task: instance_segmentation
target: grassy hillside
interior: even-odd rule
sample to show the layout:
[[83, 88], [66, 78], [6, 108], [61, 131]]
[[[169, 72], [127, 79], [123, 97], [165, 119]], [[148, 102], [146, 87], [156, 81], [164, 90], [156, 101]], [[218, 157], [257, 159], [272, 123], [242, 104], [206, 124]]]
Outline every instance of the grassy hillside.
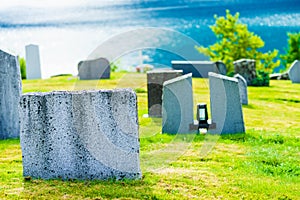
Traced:
[[[22, 173], [22, 159], [19, 140], [8, 140], [0, 141], [0, 199], [112, 199], [116, 198], [129, 199], [299, 199], [300, 193], [300, 150], [300, 84], [292, 84], [288, 81], [271, 81], [271, 87], [248, 87], [249, 105], [243, 107], [245, 121], [247, 133], [242, 135], [211, 136], [207, 135], [161, 135], [161, 120], [141, 117], [147, 112], [146, 74], [113, 73], [111, 80], [91, 81], [80, 81], [72, 77], [58, 77], [45, 80], [23, 81], [23, 93], [28, 92], [60, 90], [71, 90], [132, 87], [138, 93], [138, 102], [141, 144], [141, 165], [144, 179], [136, 181], [113, 181], [70, 181], [54, 180], [50, 181], [36, 180], [24, 180]], [[208, 79], [193, 79], [194, 101], [209, 103], [209, 92]]]

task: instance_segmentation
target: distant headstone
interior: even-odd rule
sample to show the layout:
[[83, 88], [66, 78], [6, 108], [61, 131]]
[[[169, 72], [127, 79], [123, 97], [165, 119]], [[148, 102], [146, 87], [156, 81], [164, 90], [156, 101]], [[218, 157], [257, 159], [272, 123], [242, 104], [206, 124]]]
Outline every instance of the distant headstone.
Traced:
[[215, 62], [209, 61], [172, 61], [172, 68], [176, 70], [183, 70], [183, 74], [193, 73], [192, 74], [193, 77], [208, 78], [208, 73], [211, 72], [219, 73], [224, 75], [227, 73], [226, 66], [223, 62], [219, 61]]
[[288, 73], [290, 78], [292, 81], [292, 83], [300, 83], [300, 62], [297, 60], [295, 60], [292, 64], [290, 68]]
[[19, 63], [17, 57], [9, 54], [1, 50], [0, 51], [0, 139], [18, 138], [20, 134], [20, 127], [19, 123], [20, 119], [19, 114], [19, 103], [22, 89], [21, 86], [21, 79]]
[[90, 179], [107, 179], [111, 178], [121, 179], [125, 178], [130, 179], [137, 179], [141, 178], [141, 173], [139, 161], [139, 141], [137, 107], [137, 95], [130, 89], [121, 89], [119, 90], [81, 91], [41, 93], [29, 93], [22, 96], [21, 103], [21, 144], [23, 159], [23, 175], [34, 178], [49, 179], [79, 179], [83, 180]]
[[250, 86], [252, 85], [252, 80], [256, 78], [256, 62], [255, 60], [247, 59], [241, 59], [234, 62], [234, 70], [235, 74], [239, 74], [244, 77], [244, 78], [247, 82], [247, 85]]
[[148, 111], [149, 117], [162, 117], [162, 95], [163, 83], [168, 80], [178, 77], [182, 75], [182, 70], [162, 70], [164, 71], [158, 70], [154, 70], [156, 71], [148, 71], [147, 74], [147, 79], [148, 99]]
[[192, 77], [192, 73], [185, 75], [164, 82], [163, 86], [162, 109], [162, 119], [163, 117], [162, 133], [176, 134], [179, 133], [187, 133], [191, 132], [190, 129], [190, 124], [194, 124], [193, 115], [194, 117], [193, 110], [193, 100]]
[[210, 94], [211, 112], [212, 120], [216, 125], [216, 129], [209, 130], [212, 134], [223, 134], [244, 133], [245, 131], [243, 116], [242, 107], [240, 101], [239, 88], [237, 79], [213, 73], [209, 73], [209, 82]]
[[26, 53], [25, 59], [26, 61], [26, 79], [30, 80], [31, 79], [41, 79], [41, 71], [40, 58], [39, 49], [38, 45], [36, 45], [30, 44], [25, 47]]
[[87, 60], [79, 62], [78, 66], [79, 78], [82, 80], [92, 80], [105, 79], [109, 79], [110, 77], [110, 64], [108, 60], [104, 58], [98, 58], [100, 59], [91, 60]]
[[234, 79], [235, 77], [238, 81], [239, 91], [241, 103], [244, 105], [248, 105], [248, 99], [247, 84], [246, 80], [241, 76], [241, 75], [238, 74], [234, 75]]

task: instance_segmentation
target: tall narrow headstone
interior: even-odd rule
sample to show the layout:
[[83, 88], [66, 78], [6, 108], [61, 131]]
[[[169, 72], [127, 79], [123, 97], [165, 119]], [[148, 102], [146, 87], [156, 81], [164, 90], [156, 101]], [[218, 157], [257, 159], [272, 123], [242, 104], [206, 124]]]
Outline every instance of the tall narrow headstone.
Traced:
[[99, 59], [91, 60], [87, 60], [79, 62], [78, 67], [78, 75], [81, 81], [82, 80], [93, 80], [104, 79], [108, 79], [110, 78], [110, 74], [111, 68], [110, 70], [110, 65], [109, 61], [105, 58], [97, 58]]
[[17, 57], [9, 54], [1, 50], [0, 51], [0, 139], [18, 138], [20, 134], [20, 129], [19, 120], [20, 122], [19, 113], [19, 104], [21, 93], [21, 79], [19, 63]]
[[187, 133], [191, 132], [190, 129], [190, 124], [194, 124], [193, 115], [194, 117], [193, 110], [193, 99], [192, 78], [192, 74], [190, 73], [164, 82], [163, 86], [162, 109], [162, 119], [163, 117], [162, 133], [176, 134], [179, 133]]
[[26, 79], [30, 80], [31, 79], [41, 79], [41, 71], [40, 58], [39, 49], [38, 45], [36, 45], [30, 44], [25, 47], [26, 53], [25, 59], [26, 61]]
[[125, 178], [132, 179], [137, 179], [141, 178], [141, 174], [139, 160], [139, 142], [137, 108], [137, 98], [135, 92], [130, 89], [121, 89], [119, 90], [81, 91], [41, 93], [29, 93], [22, 96], [21, 103], [21, 143], [23, 159], [23, 172], [24, 176], [29, 176], [33, 178], [52, 179], [62, 178], [63, 179], [105, 179], [112, 178], [121, 179]]
[[235, 74], [239, 74], [244, 77], [244, 78], [247, 82], [247, 85], [250, 86], [252, 85], [252, 80], [256, 78], [256, 62], [255, 60], [247, 59], [241, 59], [234, 62], [234, 70]]
[[240, 102], [240, 98], [238, 82], [237, 78], [232, 78], [225, 76], [213, 73], [209, 73], [210, 102], [211, 108], [211, 114], [212, 120], [216, 125], [216, 129], [212, 129], [208, 132], [215, 134], [223, 134], [244, 133], [245, 131], [243, 116], [242, 107]]
[[234, 79], [235, 78], [238, 80], [239, 90], [241, 103], [244, 105], [248, 105], [248, 99], [247, 84], [246, 80], [241, 76], [241, 75], [238, 74], [234, 75]]
[[295, 60], [292, 64], [290, 68], [288, 73], [290, 78], [291, 79], [292, 83], [300, 83], [300, 61], [296, 60]]
[[162, 95], [163, 83], [168, 80], [178, 77], [182, 75], [182, 70], [163, 70], [165, 71], [160, 70], [156, 70], [154, 71], [148, 71], [147, 74], [147, 79], [148, 99], [148, 113], [149, 117], [162, 117]]

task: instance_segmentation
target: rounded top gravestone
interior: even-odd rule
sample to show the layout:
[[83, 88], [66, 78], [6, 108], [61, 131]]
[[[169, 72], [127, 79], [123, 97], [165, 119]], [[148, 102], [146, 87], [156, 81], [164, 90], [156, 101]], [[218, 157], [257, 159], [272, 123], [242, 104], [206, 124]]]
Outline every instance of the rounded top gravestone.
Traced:
[[300, 83], [300, 62], [297, 60], [295, 60], [292, 64], [290, 68], [288, 73], [290, 78], [293, 84], [294, 83]]

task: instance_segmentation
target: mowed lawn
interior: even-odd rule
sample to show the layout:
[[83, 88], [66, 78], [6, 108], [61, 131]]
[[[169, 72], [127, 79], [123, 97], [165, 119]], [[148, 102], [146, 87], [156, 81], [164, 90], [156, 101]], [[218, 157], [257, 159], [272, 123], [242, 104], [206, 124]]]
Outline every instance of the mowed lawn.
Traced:
[[[118, 181], [114, 180], [100, 181], [52, 180], [48, 181], [40, 180], [25, 180], [22, 175], [22, 158], [19, 140], [6, 140], [0, 141], [0, 199], [143, 199], [296, 199], [300, 199], [300, 84], [293, 84], [289, 81], [271, 81], [270, 87], [248, 87], [249, 105], [243, 107], [243, 111], [246, 128], [246, 134], [217, 136], [188, 134], [184, 135], [171, 135], [161, 134], [161, 119], [142, 118], [147, 112], [147, 94], [146, 75], [133, 73], [112, 73], [112, 78], [108, 80], [94, 81], [80, 81], [70, 76], [59, 77], [43, 80], [23, 81], [23, 92], [44, 92], [56, 90], [65, 90], [132, 88], [137, 92], [141, 144], [140, 159], [143, 176], [142, 180], [131, 181], [127, 180]], [[194, 104], [202, 102], [209, 104], [209, 90], [208, 79], [193, 79]]]

